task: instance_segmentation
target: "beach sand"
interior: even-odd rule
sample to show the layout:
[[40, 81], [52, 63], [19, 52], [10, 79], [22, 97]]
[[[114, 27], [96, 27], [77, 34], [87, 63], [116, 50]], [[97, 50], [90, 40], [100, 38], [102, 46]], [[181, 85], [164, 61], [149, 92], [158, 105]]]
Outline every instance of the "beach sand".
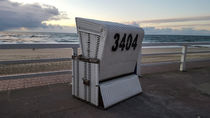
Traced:
[[[4, 50], [0, 50], [0, 61], [19, 60], [27, 60], [38, 59], [59, 58], [71, 58], [72, 54], [72, 49], [37, 49], [33, 50], [31, 49], [6, 49]], [[42, 63], [22, 64], [2, 65], [0, 65], [0, 75], [17, 74], [22, 73], [43, 72], [49, 71], [66, 70], [72, 69], [71, 64], [72, 66], [71, 61], [64, 61], [60, 62], [52, 62]], [[180, 59], [180, 55], [165, 55], [163, 56], [146, 56], [142, 57], [142, 63], [152, 63], [166, 61], [179, 61]], [[181, 52], [181, 48], [143, 48], [142, 50], [142, 54], [159, 53], [180, 52]], [[210, 59], [210, 54], [208, 53], [205, 53], [201, 54], [188, 54], [187, 56], [187, 60], [196, 59]], [[189, 48], [188, 51], [206, 51], [206, 50], [210, 51], [210, 48], [200, 48], [197, 47], [193, 48]]]

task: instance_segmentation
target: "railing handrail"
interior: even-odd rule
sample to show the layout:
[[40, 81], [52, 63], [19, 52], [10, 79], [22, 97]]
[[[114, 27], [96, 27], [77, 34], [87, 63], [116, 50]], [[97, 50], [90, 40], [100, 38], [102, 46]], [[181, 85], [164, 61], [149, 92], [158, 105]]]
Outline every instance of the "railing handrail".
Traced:
[[34, 49], [32, 48], [39, 49], [54, 48], [79, 48], [79, 44], [62, 43], [33, 43], [19, 44], [15, 44], [3, 43], [5, 44], [0, 44], [0, 49]]
[[210, 45], [210, 42], [159, 42], [155, 43], [157, 42], [154, 42], [150, 43], [143, 43], [142, 46], [184, 46], [199, 45]]
[[19, 64], [27, 64], [31, 63], [29, 64], [34, 63], [39, 63], [54, 62], [66, 61], [70, 61], [73, 59], [69, 58], [51, 58], [49, 59], [35, 59], [29, 60], [25, 59], [19, 60], [11, 60], [7, 61], [9, 60], [4, 61], [0, 61], [0, 64], [4, 65]]

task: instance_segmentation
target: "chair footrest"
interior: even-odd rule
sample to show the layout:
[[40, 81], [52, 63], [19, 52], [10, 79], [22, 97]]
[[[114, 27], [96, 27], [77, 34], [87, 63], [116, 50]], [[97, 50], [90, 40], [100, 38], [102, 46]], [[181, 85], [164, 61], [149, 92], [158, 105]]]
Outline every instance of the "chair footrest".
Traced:
[[126, 76], [125, 76], [104, 82], [100, 83], [100, 86], [99, 84], [101, 94], [104, 107], [105, 108], [107, 108], [119, 102], [129, 98], [142, 92], [142, 89], [139, 80], [138, 76], [134, 74]]

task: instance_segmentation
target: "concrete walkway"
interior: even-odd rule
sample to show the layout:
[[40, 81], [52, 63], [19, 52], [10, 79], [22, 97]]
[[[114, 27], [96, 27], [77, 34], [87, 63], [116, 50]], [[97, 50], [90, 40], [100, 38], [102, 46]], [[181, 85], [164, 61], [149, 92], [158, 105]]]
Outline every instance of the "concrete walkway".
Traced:
[[165, 73], [149, 74], [140, 79], [143, 89], [143, 94], [138, 95], [132, 98], [120, 103], [106, 110], [99, 109], [76, 99], [71, 96], [71, 84], [62, 84], [48, 85], [40, 87], [35, 87], [23, 89], [15, 90], [11, 90], [0, 92], [0, 118], [41, 118], [82, 118], [150, 118], [206, 118], [210, 117], [210, 95], [208, 94], [209, 90], [208, 86], [210, 82], [210, 68], [202, 68], [198, 69], [188, 70], [188, 72], [177, 72], [179, 71]]

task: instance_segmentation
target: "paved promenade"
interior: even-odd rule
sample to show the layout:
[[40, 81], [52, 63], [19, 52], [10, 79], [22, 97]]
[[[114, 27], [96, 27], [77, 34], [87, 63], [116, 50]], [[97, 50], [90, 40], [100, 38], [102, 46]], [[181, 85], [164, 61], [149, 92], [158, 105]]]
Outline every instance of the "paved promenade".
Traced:
[[[143, 89], [143, 93], [125, 101], [118, 104], [106, 110], [99, 109], [76, 99], [71, 96], [71, 86], [69, 83], [61, 82], [58, 84], [51, 85], [43, 84], [43, 86], [38, 87], [38, 85], [15, 90], [10, 89], [0, 92], [0, 118], [209, 118], [210, 116], [210, 67], [207, 68], [193, 69], [186, 72], [181, 72], [177, 71], [164, 73], [151, 74], [145, 75], [140, 79]], [[66, 76], [59, 75], [60, 79], [62, 78], [70, 82], [69, 75], [64, 75]], [[49, 78], [54, 79], [51, 75]]]

